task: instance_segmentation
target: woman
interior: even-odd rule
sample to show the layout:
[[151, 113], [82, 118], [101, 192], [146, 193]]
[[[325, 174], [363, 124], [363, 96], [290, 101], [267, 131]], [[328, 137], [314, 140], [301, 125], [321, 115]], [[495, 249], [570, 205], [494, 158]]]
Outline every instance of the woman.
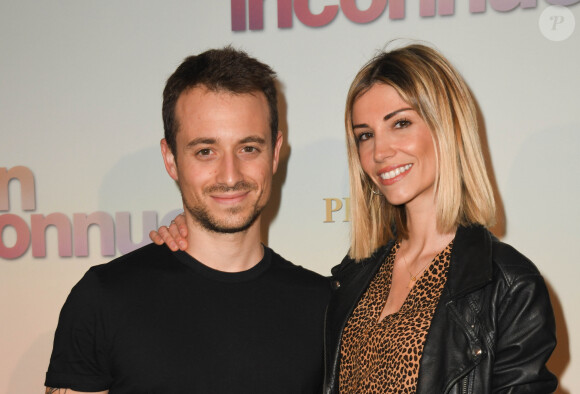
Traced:
[[[495, 206], [480, 147], [474, 101], [463, 79], [440, 53], [424, 45], [411, 45], [376, 56], [355, 77], [348, 94], [346, 109], [346, 129], [351, 189], [352, 228], [350, 253], [332, 272], [332, 282], [335, 290], [327, 311], [325, 393], [548, 393], [555, 391], [557, 380], [544, 366], [555, 345], [554, 318], [545, 284], [535, 266], [517, 251], [493, 237], [486, 229], [493, 222]], [[170, 232], [163, 228], [164, 239], [175, 248], [177, 244], [167, 236], [178, 234], [177, 225]]]
[[440, 53], [424, 45], [412, 45], [375, 56], [356, 76], [348, 93], [346, 111], [346, 131], [351, 188], [352, 232], [349, 256], [332, 271], [335, 291], [327, 312], [326, 353], [327, 364], [326, 393], [393, 392], [416, 393], [479, 393], [496, 392], [549, 393], [555, 391], [558, 382], [544, 366], [555, 345], [554, 318], [545, 284], [535, 266], [510, 246], [500, 242], [484, 228], [493, 224], [495, 206], [481, 151], [474, 101], [463, 79]]

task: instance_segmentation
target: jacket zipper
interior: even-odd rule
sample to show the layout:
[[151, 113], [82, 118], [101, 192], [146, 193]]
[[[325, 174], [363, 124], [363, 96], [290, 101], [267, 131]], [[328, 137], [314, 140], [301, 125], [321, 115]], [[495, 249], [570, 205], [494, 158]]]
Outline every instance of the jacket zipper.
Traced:
[[461, 393], [464, 394], [468, 394], [467, 392], [468, 386], [468, 382], [469, 374], [464, 378], [463, 379], [462, 385], [462, 389]]
[[454, 379], [448, 384], [443, 392], [445, 394], [449, 394], [451, 390], [456, 384], [460, 384], [460, 394], [469, 394], [468, 389], [469, 377], [474, 371], [477, 365], [474, 365], [470, 368], [463, 374]]

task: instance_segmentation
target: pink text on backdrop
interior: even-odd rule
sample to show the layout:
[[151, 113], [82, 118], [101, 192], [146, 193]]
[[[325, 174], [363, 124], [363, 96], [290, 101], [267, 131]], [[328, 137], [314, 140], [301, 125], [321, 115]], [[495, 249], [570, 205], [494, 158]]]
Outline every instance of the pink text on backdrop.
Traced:
[[[63, 257], [72, 257], [74, 248], [74, 257], [85, 257], [89, 255], [89, 230], [99, 228], [101, 246], [100, 251], [102, 256], [116, 256], [116, 249], [122, 254], [127, 253], [150, 242], [148, 238], [148, 231], [158, 228], [157, 212], [151, 211], [142, 212], [142, 242], [133, 242], [131, 235], [131, 214], [127, 212], [116, 212], [114, 216], [106, 212], [99, 211], [88, 214], [82, 213], [72, 213], [72, 221], [65, 213], [35, 214], [30, 214], [28, 220], [22, 216], [11, 213], [0, 214], [0, 258], [9, 259], [21, 258], [32, 245], [32, 256], [36, 258], [42, 258], [46, 256], [46, 232], [50, 229], [56, 230], [58, 245], [58, 256]], [[36, 207], [36, 198], [34, 176], [29, 168], [22, 166], [16, 166], [9, 169], [0, 167], [0, 211], [10, 211], [9, 188], [11, 181], [17, 181], [20, 185], [22, 211], [34, 211]], [[6, 245], [5, 238], [7, 228], [11, 228], [16, 235], [15, 240], [12, 245]], [[170, 212], [162, 219], [160, 223], [168, 223], [181, 210], [175, 210]]]
[[[303, 25], [311, 27], [320, 27], [328, 25], [337, 15], [340, 9], [345, 14], [346, 18], [355, 23], [362, 24], [372, 22], [381, 16], [387, 7], [388, 0], [373, 0], [368, 8], [361, 11], [357, 6], [356, 0], [337, 0], [338, 4], [324, 6], [321, 12], [315, 14], [310, 9], [308, 0], [277, 0], [277, 10], [278, 28], [291, 28], [294, 14]], [[264, 0], [231, 0], [231, 31], [245, 31], [249, 22], [249, 30], [264, 30]], [[474, 13], [480, 13], [485, 12], [488, 3], [494, 11], [505, 12], [510, 11], [518, 7], [523, 8], [536, 8], [539, 0], [469, 0], [469, 12]], [[455, 11], [455, 0], [420, 0], [420, 17], [431, 17], [437, 15], [453, 15]], [[389, 18], [395, 20], [405, 18], [405, 0], [391, 0], [388, 5], [389, 11]], [[580, 2], [580, 0], [543, 0], [550, 5], [568, 6]]]

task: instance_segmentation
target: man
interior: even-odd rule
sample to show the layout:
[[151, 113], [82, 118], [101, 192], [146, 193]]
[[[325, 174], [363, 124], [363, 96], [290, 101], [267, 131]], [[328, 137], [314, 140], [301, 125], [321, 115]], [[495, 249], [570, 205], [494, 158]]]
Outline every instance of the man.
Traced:
[[167, 172], [177, 183], [181, 192], [188, 235], [186, 250], [174, 252], [163, 246], [149, 245], [103, 265], [91, 268], [71, 292], [61, 312], [46, 380], [47, 392], [158, 393], [313, 393], [321, 391], [323, 372], [323, 317], [330, 290], [325, 278], [288, 262], [260, 243], [260, 214], [270, 196], [272, 176], [277, 170], [282, 137], [279, 131], [274, 73], [269, 67], [230, 47], [187, 58], [168, 80], [164, 91], [163, 110], [165, 137], [160, 144]]

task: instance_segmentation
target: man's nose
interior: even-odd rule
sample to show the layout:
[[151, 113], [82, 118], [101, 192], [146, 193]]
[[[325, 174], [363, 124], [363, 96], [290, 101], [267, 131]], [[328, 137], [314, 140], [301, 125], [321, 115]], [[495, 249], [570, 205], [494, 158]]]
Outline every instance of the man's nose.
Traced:
[[236, 155], [232, 153], [228, 153], [223, 156], [220, 161], [218, 171], [218, 177], [217, 182], [232, 187], [236, 185], [243, 178], [241, 170], [241, 163], [239, 159]]

